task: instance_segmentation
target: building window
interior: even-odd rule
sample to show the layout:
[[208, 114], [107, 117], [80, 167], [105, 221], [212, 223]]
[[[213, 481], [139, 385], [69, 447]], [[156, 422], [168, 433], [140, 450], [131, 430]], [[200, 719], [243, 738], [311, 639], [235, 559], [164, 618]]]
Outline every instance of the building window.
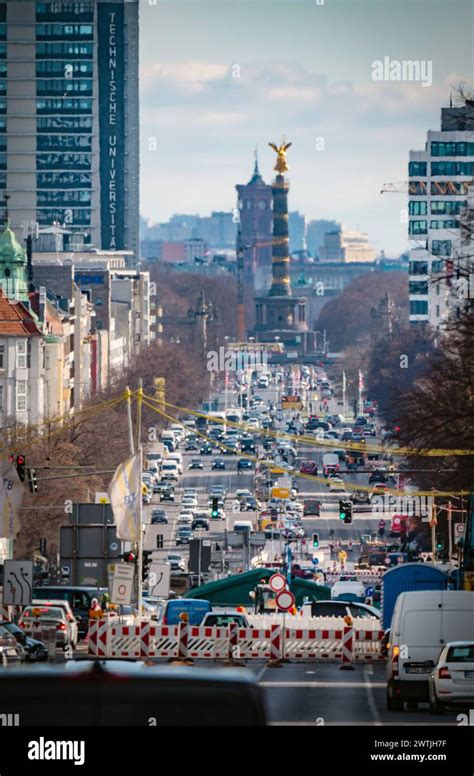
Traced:
[[409, 201], [409, 215], [427, 215], [427, 201]]
[[[87, 153], [41, 153], [37, 155], [37, 170], [49, 170], [53, 169], [66, 170], [91, 170], [91, 155]], [[1, 164], [1, 154], [0, 156], [0, 166]]]
[[409, 263], [409, 275], [427, 275], [429, 272], [429, 266], [428, 261], [422, 260], [414, 260]]
[[0, 346], [0, 369], [4, 369], [5, 367], [5, 347], [2, 343]]
[[438, 181], [434, 182], [431, 182], [431, 196], [451, 196], [466, 195], [468, 192], [468, 182], [442, 181]]
[[26, 340], [22, 341], [17, 341], [16, 356], [16, 368], [20, 369], [27, 367], [27, 344]]
[[432, 262], [432, 266], [431, 269], [432, 273], [436, 273], [435, 274], [443, 272], [445, 268], [445, 264], [443, 260], [437, 260]]
[[431, 252], [434, 254], [440, 256], [451, 256], [452, 242], [451, 240], [432, 240]]
[[440, 175], [442, 176], [453, 175], [473, 177], [474, 175], [474, 162], [469, 162], [439, 161], [441, 162], [432, 162], [431, 167], [431, 172], [432, 176]]
[[436, 305], [436, 317], [439, 318], [440, 316], [440, 309], [439, 305]]
[[300, 322], [304, 322], [305, 320], [305, 306], [303, 305], [299, 305], [299, 320]]
[[430, 229], [457, 229], [459, 226], [459, 222], [454, 219], [452, 220], [447, 220], [443, 221], [439, 220], [434, 220], [430, 221]]
[[3, 387], [4, 386], [0, 385], [0, 413], [4, 412], [3, 411]]
[[416, 235], [427, 234], [427, 220], [414, 220], [409, 222], [409, 235]]
[[428, 302], [423, 300], [411, 300], [410, 303], [410, 315], [428, 315]]
[[67, 150], [82, 149], [87, 149], [91, 150], [92, 144], [92, 139], [90, 135], [81, 135], [77, 136], [73, 135], [48, 134], [46, 135], [37, 135], [37, 151], [52, 149], [50, 150], [59, 150], [63, 149]]
[[409, 295], [428, 295], [428, 281], [413, 281], [409, 283]]
[[460, 211], [467, 207], [467, 200], [453, 200], [449, 201], [439, 200], [432, 200], [431, 203], [431, 213], [439, 215], [459, 215]]
[[431, 142], [431, 156], [439, 157], [446, 156], [474, 156], [474, 143], [470, 142]]
[[25, 411], [27, 408], [27, 381], [20, 380], [16, 382], [16, 411]]
[[427, 162], [414, 161], [409, 163], [409, 177], [417, 176], [421, 176], [423, 177], [427, 175]]

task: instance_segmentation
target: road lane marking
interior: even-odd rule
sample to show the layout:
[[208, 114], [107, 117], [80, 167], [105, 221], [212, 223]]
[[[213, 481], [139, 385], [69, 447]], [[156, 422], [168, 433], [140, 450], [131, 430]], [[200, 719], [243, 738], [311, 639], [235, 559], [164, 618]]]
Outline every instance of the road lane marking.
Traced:
[[[268, 666], [266, 664], [259, 672], [256, 677], [257, 684], [258, 683], [260, 683], [261, 678], [266, 670]], [[261, 686], [265, 686], [265, 683], [261, 683]]]
[[365, 686], [367, 691], [368, 703], [370, 710], [374, 719], [374, 725], [379, 726], [382, 724], [375, 700], [373, 691], [374, 687], [386, 687], [386, 683], [372, 683], [370, 678], [373, 673], [373, 666], [365, 666], [364, 669]]

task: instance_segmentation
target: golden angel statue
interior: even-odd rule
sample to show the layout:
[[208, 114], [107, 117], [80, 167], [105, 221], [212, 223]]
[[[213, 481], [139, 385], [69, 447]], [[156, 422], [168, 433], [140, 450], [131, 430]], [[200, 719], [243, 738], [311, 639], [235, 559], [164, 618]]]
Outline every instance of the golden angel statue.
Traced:
[[274, 170], [281, 174], [289, 170], [289, 167], [287, 163], [286, 152], [288, 148], [293, 144], [291, 143], [286, 143], [284, 139], [283, 140], [279, 147], [274, 143], [269, 143], [269, 146], [274, 149], [277, 154], [277, 160], [275, 165]]

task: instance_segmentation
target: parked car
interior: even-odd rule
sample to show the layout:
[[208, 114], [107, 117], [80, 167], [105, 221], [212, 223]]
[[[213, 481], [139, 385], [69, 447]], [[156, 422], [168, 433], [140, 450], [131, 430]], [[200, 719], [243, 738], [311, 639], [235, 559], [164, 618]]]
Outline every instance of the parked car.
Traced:
[[0, 638], [2, 629], [6, 629], [16, 640], [23, 648], [25, 655], [25, 660], [28, 662], [47, 661], [48, 657], [48, 648], [42, 641], [32, 638], [14, 622], [5, 620], [0, 622]]
[[26, 654], [22, 644], [21, 645], [13, 634], [5, 626], [3, 622], [0, 622], [0, 666], [7, 664], [23, 662], [26, 658]]

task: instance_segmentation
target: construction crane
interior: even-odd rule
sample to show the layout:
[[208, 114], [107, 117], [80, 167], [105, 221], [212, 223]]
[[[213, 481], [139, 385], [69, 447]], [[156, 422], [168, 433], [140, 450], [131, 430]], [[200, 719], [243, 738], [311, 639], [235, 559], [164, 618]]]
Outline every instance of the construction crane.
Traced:
[[409, 185], [408, 181], [400, 181], [402, 182], [388, 183], [384, 183], [382, 188], [380, 192], [381, 194], [388, 193], [400, 193], [409, 194]]

